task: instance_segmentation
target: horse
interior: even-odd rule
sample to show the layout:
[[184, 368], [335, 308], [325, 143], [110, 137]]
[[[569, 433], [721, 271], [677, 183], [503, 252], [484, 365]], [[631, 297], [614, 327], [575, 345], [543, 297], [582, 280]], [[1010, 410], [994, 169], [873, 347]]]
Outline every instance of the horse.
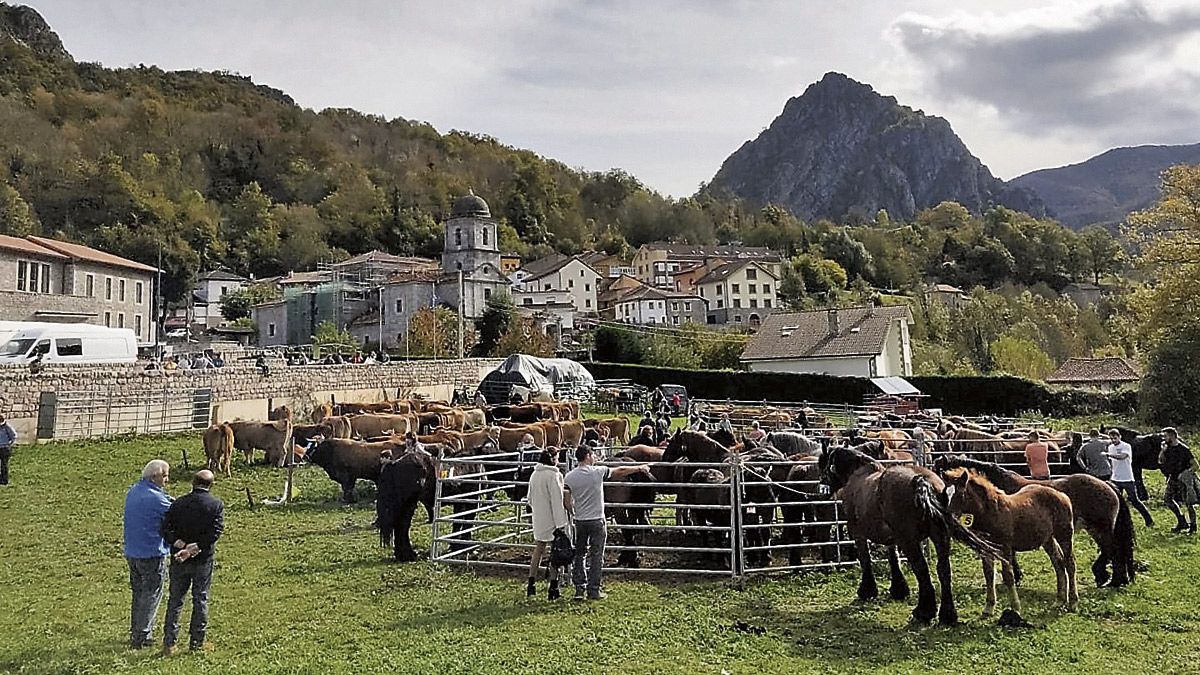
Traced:
[[1144, 434], [1132, 429], [1121, 427], [1108, 427], [1100, 426], [1100, 432], [1103, 437], [1109, 430], [1116, 428], [1119, 432], [1123, 442], [1130, 444], [1133, 453], [1132, 459], [1136, 488], [1139, 499], [1144, 501], [1148, 500], [1148, 494], [1143, 479], [1143, 470], [1156, 470], [1160, 468], [1159, 457], [1165, 442], [1164, 437], [1160, 433]]
[[816, 457], [823, 451], [822, 443], [801, 433], [793, 431], [772, 431], [766, 435], [764, 442], [766, 446], [772, 447], [782, 452], [785, 456], [800, 455]]
[[729, 548], [725, 534], [707, 528], [729, 528], [731, 511], [729, 477], [716, 468], [695, 469], [686, 480], [689, 486], [678, 490], [676, 503], [685, 506], [714, 507], [719, 508], [678, 508], [677, 513], [683, 514], [686, 524], [701, 528], [699, 532], [702, 546], [706, 548]]
[[[1098, 587], [1110, 582], [1108, 563], [1112, 563], [1111, 587], [1127, 586], [1136, 576], [1134, 561], [1135, 534], [1128, 501], [1107, 483], [1087, 474], [1076, 474], [1047, 481], [1031, 480], [998, 465], [960, 457], [939, 457], [934, 466], [935, 471], [944, 475], [949, 469], [966, 468], [986, 477], [993, 485], [1009, 494], [1014, 494], [1027, 485], [1038, 484], [1048, 486], [1066, 495], [1071, 503], [1076, 523], [1087, 531], [1096, 543], [1099, 554], [1091, 567]], [[1012, 562], [1017, 582], [1022, 577], [1015, 557]]]
[[[660, 489], [643, 483], [649, 482], [645, 475], [635, 474], [624, 478], [610, 479], [620, 485], [608, 485], [605, 489], [605, 498], [610, 507], [611, 514], [618, 525], [649, 526], [652, 507], [636, 506], [625, 507], [620, 504], [653, 504]], [[662, 462], [664, 449], [646, 445], [634, 445], [616, 453], [610, 461], [635, 464]], [[639, 528], [619, 527], [626, 548], [618, 554], [618, 566], [631, 567], [640, 567], [642, 557], [636, 547], [640, 545], [641, 537]], [[655, 475], [654, 482], [674, 482], [672, 469], [659, 464], [652, 467], [651, 472]]]
[[[957, 539], [981, 556], [998, 554], [1000, 550], [994, 544], [965, 528], [944, 508], [940, 500], [944, 487], [942, 479], [927, 469], [907, 464], [885, 467], [870, 456], [848, 447], [835, 447], [820, 457], [821, 480], [841, 498], [849, 534], [854, 541], [861, 571], [857, 597], [864, 601], [874, 599], [878, 593], [870, 557], [869, 541], [886, 546], [891, 577], [890, 596], [898, 600], [907, 598], [910, 590], [899, 566], [897, 548], [905, 554], [919, 584], [918, 601], [912, 613], [914, 622], [928, 624], [936, 616], [943, 625], [957, 625], [958, 619], [953, 597], [950, 557], [950, 538]], [[940, 607], [937, 601], [923, 547], [926, 539], [932, 540], [937, 556], [937, 572], [941, 593]]]
[[827, 563], [835, 561], [837, 556], [836, 545], [829, 544], [836, 521], [836, 507], [832, 502], [834, 497], [821, 489], [829, 489], [820, 483], [819, 456], [793, 456], [788, 458], [795, 462], [790, 468], [786, 478], [788, 495], [781, 495], [780, 501], [785, 503], [781, 508], [782, 520], [787, 526], [783, 528], [781, 539], [783, 544], [788, 547], [788, 566], [798, 566], [803, 564], [803, 548], [805, 543], [818, 545], [822, 561]]
[[1019, 613], [1020, 607], [1011, 560], [1015, 552], [1043, 548], [1051, 560], [1057, 579], [1057, 598], [1070, 611], [1074, 611], [1078, 602], [1073, 548], [1074, 518], [1070, 499], [1063, 493], [1044, 485], [1030, 484], [1011, 495], [1002, 491], [983, 475], [965, 467], [947, 470], [948, 509], [952, 513], [965, 518], [969, 513], [972, 529], [986, 534], [1001, 550], [1000, 554], [983, 557], [983, 569], [988, 596], [982, 616], [990, 616], [996, 603], [994, 564], [997, 557], [1001, 562], [1003, 580], [1008, 590], [1011, 608]]
[[737, 444], [734, 434], [728, 431], [719, 428], [714, 431], [708, 433], [709, 438], [710, 438], [726, 448], [731, 448]]
[[[750, 549], [746, 557], [752, 564], [765, 566], [769, 563], [770, 527], [774, 520], [776, 495], [774, 485], [786, 478], [788, 468], [783, 454], [773, 448], [762, 448], [745, 449], [738, 446], [725, 448], [704, 433], [679, 429], [670, 439], [662, 457], [663, 462], [673, 462], [683, 459], [697, 463], [730, 464], [734, 456], [740, 456], [744, 468], [743, 494], [746, 504], [762, 504], [762, 506], [748, 506], [744, 514], [744, 523], [753, 527], [747, 528], [747, 543]], [[723, 473], [730, 475], [731, 469], [724, 469]]]

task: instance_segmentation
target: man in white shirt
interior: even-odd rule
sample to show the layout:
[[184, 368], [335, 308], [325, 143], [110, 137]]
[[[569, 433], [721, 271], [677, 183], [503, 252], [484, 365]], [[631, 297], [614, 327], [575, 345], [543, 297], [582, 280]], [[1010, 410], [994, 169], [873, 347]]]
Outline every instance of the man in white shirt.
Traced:
[[1132, 463], [1133, 452], [1130, 445], [1122, 441], [1119, 431], [1114, 429], [1109, 432], [1110, 441], [1105, 456], [1111, 460], [1112, 472], [1112, 482], [1116, 487], [1119, 493], [1124, 492], [1129, 502], [1143, 517], [1147, 527], [1153, 526], [1153, 520], [1149, 511], [1138, 497], [1134, 477]]

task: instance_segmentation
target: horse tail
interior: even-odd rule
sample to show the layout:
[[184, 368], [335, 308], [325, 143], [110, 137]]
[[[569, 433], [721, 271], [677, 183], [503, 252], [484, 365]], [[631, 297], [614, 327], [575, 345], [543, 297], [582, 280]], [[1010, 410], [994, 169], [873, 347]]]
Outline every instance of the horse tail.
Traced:
[[1120, 491], [1116, 491], [1118, 499], [1118, 510], [1113, 529], [1114, 546], [1113, 561], [1114, 569], [1126, 569], [1128, 581], [1132, 581], [1136, 573], [1136, 567], [1134, 563], [1135, 532], [1128, 502], [1124, 494]]
[[401, 505], [398, 499], [395, 471], [395, 464], [391, 462], [386, 462], [381, 469], [376, 500], [377, 524], [379, 528], [380, 540], [380, 545], [385, 548], [392, 547], [397, 517]]
[[961, 524], [942, 504], [935, 487], [924, 476], [918, 475], [913, 477], [914, 504], [917, 509], [932, 526], [945, 532], [965, 545], [981, 557], [1003, 558], [1003, 554], [998, 545], [989, 539], [974, 532]]

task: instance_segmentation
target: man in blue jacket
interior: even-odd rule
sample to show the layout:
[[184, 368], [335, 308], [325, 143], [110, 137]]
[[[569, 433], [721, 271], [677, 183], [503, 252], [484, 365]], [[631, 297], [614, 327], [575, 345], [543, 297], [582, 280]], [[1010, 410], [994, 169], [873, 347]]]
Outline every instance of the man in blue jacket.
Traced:
[[172, 501], [163, 488], [169, 479], [169, 464], [157, 459], [149, 462], [143, 470], [141, 479], [127, 491], [124, 510], [124, 554], [128, 561], [132, 594], [130, 636], [131, 648], [139, 649], [153, 644], [152, 634], [158, 605], [161, 599], [166, 569], [165, 557], [169, 550], [161, 534], [162, 521]]
[[0, 485], [7, 485], [9, 482], [9, 461], [11, 456], [12, 448], [17, 439], [17, 433], [1, 413], [0, 416]]
[[190, 624], [190, 649], [195, 650], [203, 649], [208, 621], [208, 595], [211, 582], [216, 541], [223, 534], [223, 502], [210, 493], [215, 474], [208, 470], [200, 470], [193, 476], [193, 492], [181, 497], [173, 503], [162, 521], [162, 536], [171, 544], [170, 589], [163, 641], [163, 656], [170, 656], [173, 652], [180, 626], [179, 621], [185, 597], [190, 589], [192, 596], [192, 612]]

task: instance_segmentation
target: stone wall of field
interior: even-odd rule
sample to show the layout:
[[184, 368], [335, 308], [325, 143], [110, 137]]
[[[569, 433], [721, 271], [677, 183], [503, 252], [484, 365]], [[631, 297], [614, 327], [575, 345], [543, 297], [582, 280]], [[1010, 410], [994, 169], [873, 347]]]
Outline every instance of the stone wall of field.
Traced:
[[455, 388], [473, 389], [485, 374], [501, 363], [497, 358], [395, 362], [387, 364], [285, 366], [282, 361], [269, 361], [270, 373], [264, 376], [256, 366], [244, 361], [217, 369], [177, 371], [145, 370], [145, 364], [96, 366], [48, 365], [35, 375], [25, 366], [0, 366], [0, 413], [8, 417], [25, 442], [37, 436], [39, 405], [44, 392], [55, 392], [61, 407], [85, 405], [96, 410], [90, 418], [112, 417], [111, 409], [123, 406], [137, 407], [147, 419], [157, 414], [157, 401], [172, 402], [165, 406], [212, 396], [212, 419], [266, 419], [268, 410], [285, 403], [305, 418], [316, 402], [339, 401], [367, 402], [417, 394], [448, 400]]

